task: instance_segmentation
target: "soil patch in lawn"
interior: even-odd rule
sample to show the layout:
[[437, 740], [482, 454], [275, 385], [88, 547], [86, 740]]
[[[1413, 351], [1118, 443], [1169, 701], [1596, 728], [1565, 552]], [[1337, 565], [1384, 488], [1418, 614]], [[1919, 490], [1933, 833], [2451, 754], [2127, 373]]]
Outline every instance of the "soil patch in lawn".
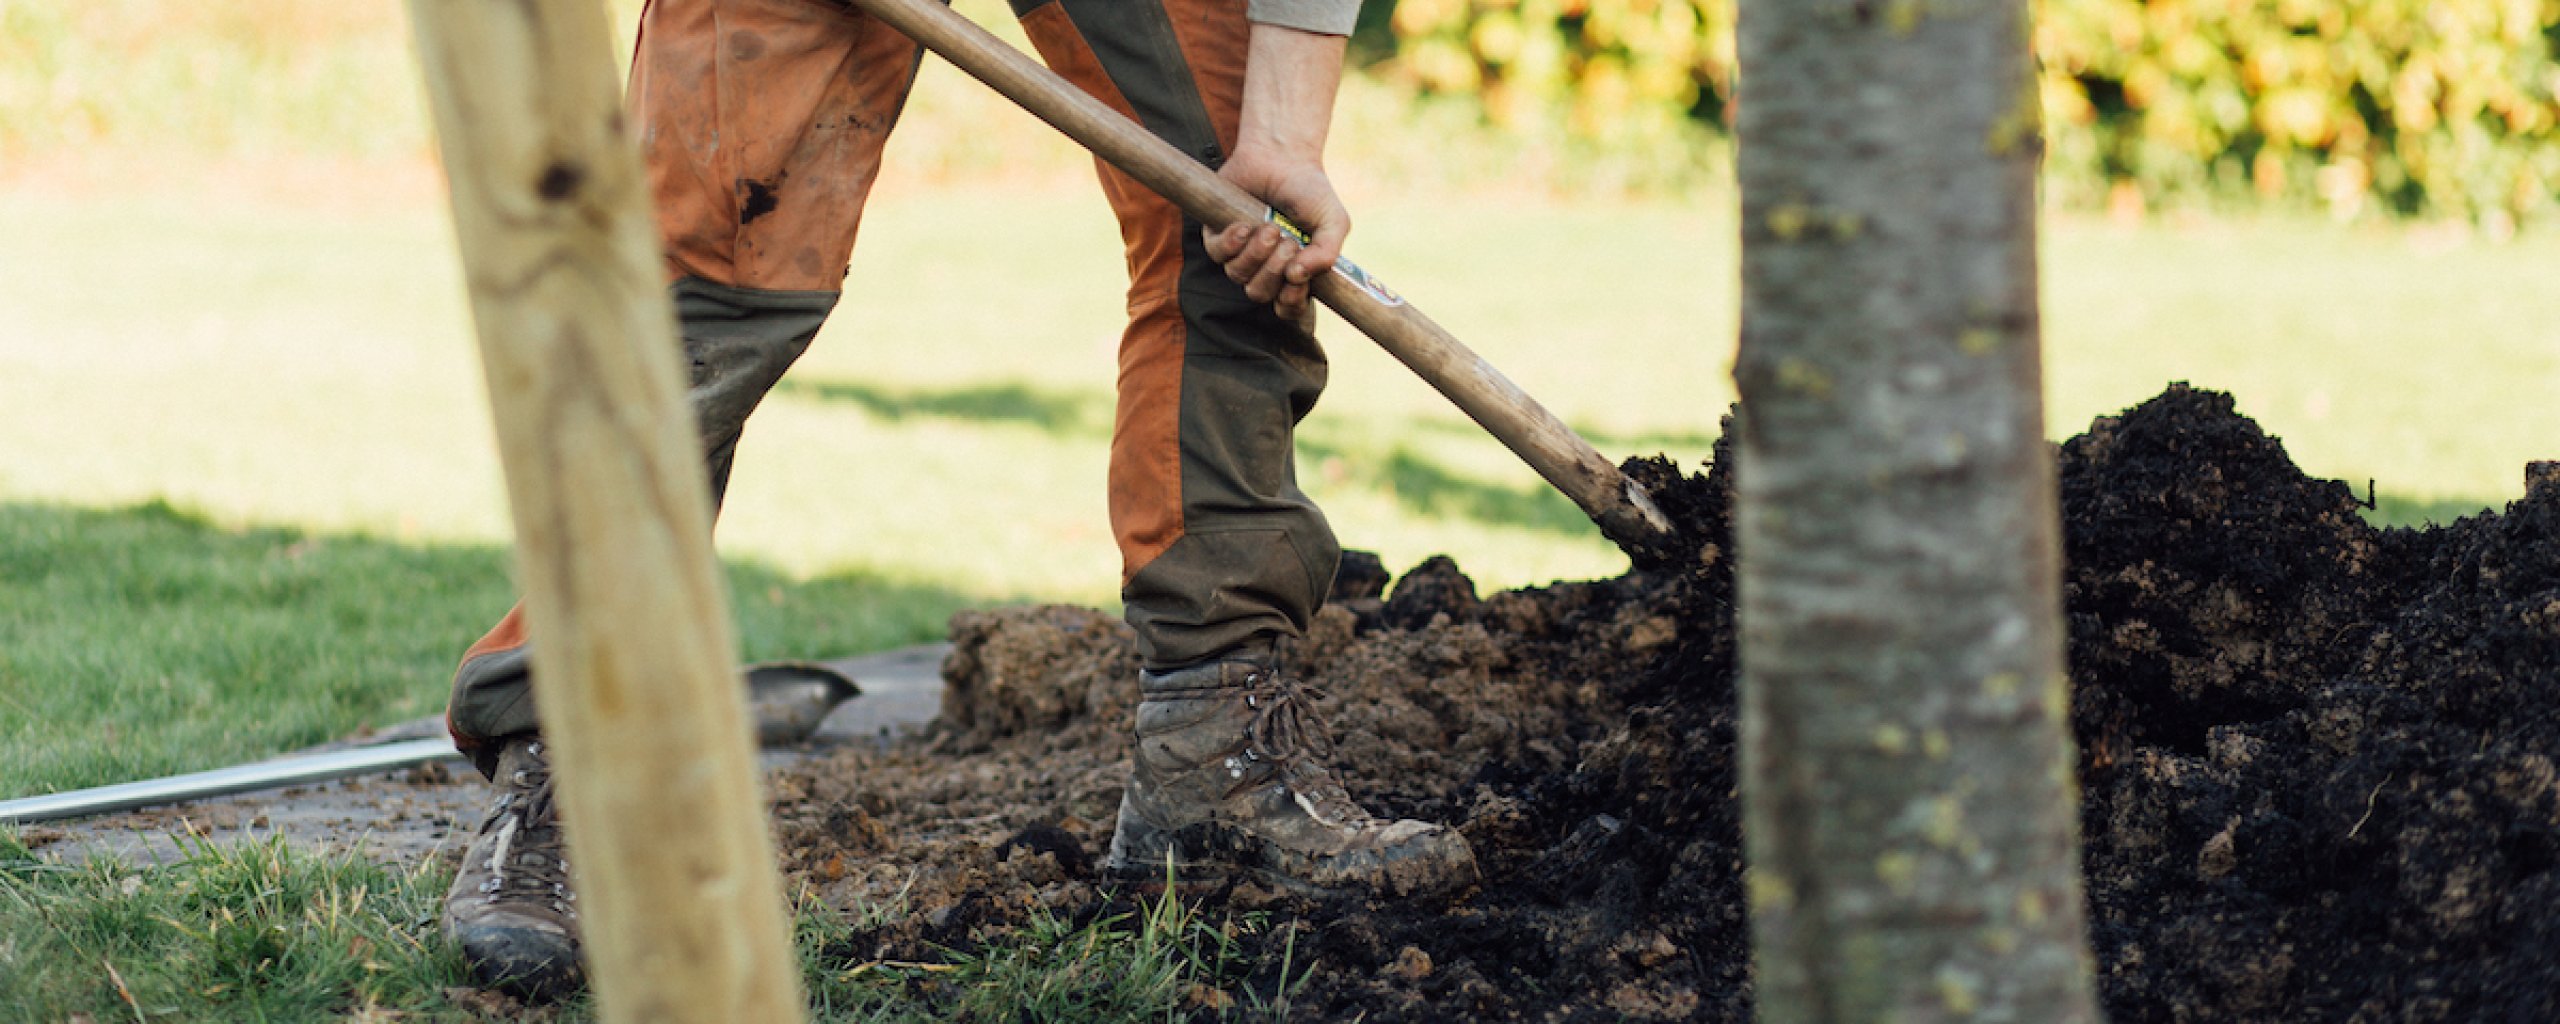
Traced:
[[[2560, 613], [2560, 487], [2542, 486], [2507, 510], [2440, 528], [2383, 531], [2365, 524], [2346, 485], [2307, 478], [2225, 395], [2177, 386], [2061, 446], [2075, 724], [2081, 744], [2086, 852], [2101, 989], [2113, 1021], [2560, 1020]], [[1628, 463], [1684, 527], [1678, 569], [1480, 596], [1456, 564], [1435, 558], [1388, 582], [1376, 559], [1355, 555], [1291, 665], [1328, 689], [1337, 768], [1373, 811], [1458, 824], [1479, 851], [1481, 884], [1441, 900], [1310, 899], [1243, 884], [1196, 895], [1205, 913], [1261, 916], [1273, 925], [1244, 936], [1257, 967], [1223, 983], [1268, 997], [1283, 970], [1314, 970], [1291, 1004], [1300, 1020], [1746, 1020], [1751, 999], [1735, 793], [1730, 463], [1722, 449], [1704, 474], [1686, 476], [1660, 458]], [[1125, 765], [1136, 661], [1126, 627], [1092, 610], [1046, 607], [964, 614], [955, 621], [941, 724], [881, 750], [855, 747], [776, 774], [776, 829], [789, 869], [838, 906], [895, 906], [911, 912], [830, 951], [850, 959], [930, 959], [1046, 913], [1080, 921], [1132, 909], [1133, 894], [1098, 878]]]

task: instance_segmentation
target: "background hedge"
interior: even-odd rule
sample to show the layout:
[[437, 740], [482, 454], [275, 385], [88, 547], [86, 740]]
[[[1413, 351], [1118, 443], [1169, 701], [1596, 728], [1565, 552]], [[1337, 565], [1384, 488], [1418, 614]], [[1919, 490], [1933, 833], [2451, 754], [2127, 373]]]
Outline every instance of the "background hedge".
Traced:
[[[2495, 224], [2560, 215], [2560, 154], [2560, 0], [2043, 0], [2035, 32], [2048, 120], [2048, 188], [2074, 204], [2189, 204], [2251, 198], [2320, 205], [2346, 216], [2371, 212], [2475, 219]], [[1649, 146], [1693, 132], [1721, 135], [1734, 101], [1734, 0], [1369, 0], [1359, 47], [1373, 72], [1420, 97], [1471, 98], [1494, 125], [1599, 152]], [[1926, 18], [1929, 0], [1860, 0], [1879, 7], [1887, 25]]]
[[[2560, 218], [2560, 0], [2038, 0], [2036, 37], [2048, 123], [2048, 195], [2071, 206], [2293, 205], [2353, 215], [2473, 220], [2493, 229]], [[1678, 193], [1729, 182], [1735, 0], [1366, 0], [1355, 45], [1367, 72], [1349, 83], [1337, 138], [1345, 159], [1401, 180], [1497, 181], [1580, 190]], [[117, 147], [264, 158], [282, 154], [419, 159], [430, 152], [400, 6], [327, 0], [0, 0], [0, 179], [33, 162]], [[1067, 150], [1023, 145], [1030, 133], [978, 131], [1001, 101], [946, 89], [940, 115], [907, 117], [890, 158], [940, 169], [1006, 168], [1044, 159], [1080, 175], [1086, 164]], [[1941, 0], [1767, 0], [1869, 6], [1886, 26], [1918, 23]], [[970, 15], [1011, 32], [998, 0], [961, 0]], [[608, 0], [629, 21], [640, 0]]]

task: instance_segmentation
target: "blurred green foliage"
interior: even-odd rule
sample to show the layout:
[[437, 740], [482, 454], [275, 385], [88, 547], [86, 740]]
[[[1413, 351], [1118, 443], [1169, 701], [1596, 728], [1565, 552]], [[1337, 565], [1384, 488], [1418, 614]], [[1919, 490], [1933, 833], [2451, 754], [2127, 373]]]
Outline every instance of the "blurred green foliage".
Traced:
[[[2270, 201], [2339, 213], [2472, 219], [2494, 227], [2560, 215], [2560, 0], [2038, 0], [2035, 34], [2049, 134], [2046, 181], [2055, 199], [2080, 207]], [[1607, 191], [1672, 192], [1725, 179], [1728, 116], [1735, 96], [1735, 0], [1367, 0], [1354, 47], [1368, 80], [1346, 94], [1346, 123], [1373, 122], [1386, 130], [1344, 132], [1350, 161], [1397, 161], [1400, 144], [1490, 178]], [[0, 0], [0, 160], [91, 147], [168, 147], [224, 155], [416, 156], [428, 152], [415, 72], [400, 5], [319, 0], [85, 0]], [[1932, 0], [1828, 0], [1878, 6], [1885, 28], [1926, 19]], [[1009, 20], [994, 0], [962, 0], [982, 23]], [[930, 143], [985, 146], [979, 131]], [[637, 0], [611, 0], [618, 16], [629, 22]]]
[[2037, 34], [2056, 183], [2078, 192], [2121, 184], [2155, 200], [2234, 192], [2321, 203], [2345, 215], [2373, 206], [2395, 213], [2466, 217], [2495, 223], [2552, 215], [2560, 190], [2560, 149], [2553, 137], [2560, 92], [2560, 0], [2047, 0]]
[[[2049, 133], [2047, 182], [2066, 203], [2181, 203], [2251, 197], [2325, 206], [2344, 216], [2370, 211], [2494, 221], [2553, 216], [2560, 185], [2560, 149], [2553, 132], [2560, 87], [2560, 0], [2041, 0], [2035, 33]], [[1735, 95], [1734, 0], [1370, 0], [1358, 51], [1375, 73], [1420, 97], [1473, 97], [1489, 124], [1603, 153], [1660, 146], [1698, 127], [1722, 134]], [[1887, 9], [1879, 28], [1928, 17], [1928, 0], [1859, 0]]]
[[[1368, 0], [1356, 51], [1374, 73], [1424, 103], [1456, 97], [1476, 106], [1485, 122], [1514, 135], [1548, 143], [1576, 165], [1610, 167], [1615, 183], [1640, 187], [1678, 185], [1699, 172], [1717, 172], [1734, 63], [1733, 0]], [[1685, 160], [1635, 161], [1640, 154], [1685, 154]]]

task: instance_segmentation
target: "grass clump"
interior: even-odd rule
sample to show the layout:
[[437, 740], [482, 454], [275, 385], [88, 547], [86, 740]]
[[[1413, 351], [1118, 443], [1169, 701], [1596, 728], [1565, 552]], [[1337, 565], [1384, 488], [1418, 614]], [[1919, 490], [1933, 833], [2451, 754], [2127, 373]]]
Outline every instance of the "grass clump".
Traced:
[[104, 859], [71, 866], [35, 856], [12, 831], [0, 830], [0, 1020], [319, 1020], [399, 1006], [411, 1021], [472, 1020], [476, 1015], [449, 1002], [444, 990], [464, 984], [462, 960], [436, 934], [436, 909], [448, 876], [430, 864], [408, 871], [389, 870], [357, 856], [314, 857], [276, 841], [191, 845], [183, 861], [160, 867], [129, 867]]
[[[473, 987], [461, 957], [439, 932], [438, 913], [451, 871], [439, 860], [391, 869], [356, 854], [313, 856], [274, 838], [225, 844], [191, 841], [174, 864], [135, 867], [104, 859], [69, 865], [32, 852], [19, 832], [0, 826], [0, 1020], [302, 1021], [395, 1020], [417, 1024], [531, 1019], [576, 1024], [595, 1018], [590, 999], [531, 1009]], [[1170, 893], [1126, 911], [1076, 920], [1043, 913], [1017, 927], [990, 928], [976, 945], [925, 961], [874, 960], [861, 952], [871, 934], [905, 916], [904, 907], [832, 909], [804, 895], [795, 912], [795, 943], [813, 1020], [835, 1024], [902, 1024], [932, 1021], [1085, 1022], [1286, 1020], [1289, 998], [1307, 979], [1289, 963], [1297, 926], [1256, 913], [1212, 919]], [[1274, 942], [1284, 953], [1277, 974], [1255, 965]]]
[[[1018, 927], [994, 931], [982, 944], [929, 961], [893, 961], [854, 955], [871, 931], [862, 920], [816, 908], [802, 910], [798, 936], [814, 1019], [831, 1022], [1002, 1021], [1006, 1022], [1239, 1021], [1287, 1019], [1289, 999], [1306, 981], [1306, 971], [1293, 972], [1286, 952], [1294, 948], [1295, 922], [1274, 924], [1268, 915], [1253, 913], [1211, 919], [1169, 890], [1151, 902], [1140, 900], [1133, 911], [1098, 914], [1083, 922], [1042, 911]], [[1256, 976], [1256, 949], [1277, 942], [1285, 952], [1276, 977]]]

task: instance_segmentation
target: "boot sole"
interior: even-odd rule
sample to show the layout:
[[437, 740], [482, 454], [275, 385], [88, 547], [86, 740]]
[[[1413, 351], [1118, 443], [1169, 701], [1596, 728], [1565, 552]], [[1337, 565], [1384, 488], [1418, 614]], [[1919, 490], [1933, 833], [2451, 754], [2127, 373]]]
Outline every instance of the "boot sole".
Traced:
[[1297, 855], [1238, 829], [1212, 823], [1195, 824], [1167, 832], [1139, 824], [1148, 834], [1129, 838], [1133, 820], [1123, 817], [1102, 870], [1107, 879], [1162, 887], [1170, 875], [1175, 889], [1221, 884], [1240, 877], [1309, 897], [1361, 893], [1406, 897], [1447, 895], [1473, 884], [1479, 877], [1471, 848], [1462, 835], [1446, 829], [1409, 849], [1338, 860], [1368, 859], [1369, 864], [1354, 866]]
[[530, 1003], [539, 1004], [561, 1001], [584, 989], [586, 981], [577, 944], [549, 931], [524, 928], [482, 926], [460, 929], [452, 936], [461, 948], [473, 978], [483, 987], [498, 990]]

